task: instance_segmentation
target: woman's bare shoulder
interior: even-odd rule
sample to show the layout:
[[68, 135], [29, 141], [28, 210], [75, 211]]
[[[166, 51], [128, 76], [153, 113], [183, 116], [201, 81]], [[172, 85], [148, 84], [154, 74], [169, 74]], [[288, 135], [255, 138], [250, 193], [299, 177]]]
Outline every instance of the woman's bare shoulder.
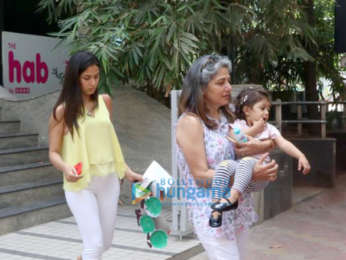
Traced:
[[111, 99], [110, 95], [106, 94], [101, 94], [102, 97], [106, 104], [112, 103], [112, 97]]
[[55, 121], [60, 122], [64, 117], [65, 109], [65, 105], [63, 104], [61, 104], [57, 106], [55, 110], [55, 119], [54, 116], [54, 110], [52, 116], [52, 117]]
[[193, 114], [185, 114], [179, 119], [176, 130], [176, 134], [178, 139], [185, 138], [193, 139], [198, 137], [196, 136], [198, 136], [202, 135], [203, 131], [203, 127], [201, 121], [201, 119], [197, 116]]
[[106, 94], [103, 94], [101, 95], [107, 108], [110, 115], [111, 117], [112, 111], [112, 99], [110, 95]]
[[178, 121], [177, 127], [179, 128], [183, 127], [184, 128], [197, 128], [202, 127], [201, 121], [199, 117], [196, 115], [192, 113], [187, 113], [183, 115]]

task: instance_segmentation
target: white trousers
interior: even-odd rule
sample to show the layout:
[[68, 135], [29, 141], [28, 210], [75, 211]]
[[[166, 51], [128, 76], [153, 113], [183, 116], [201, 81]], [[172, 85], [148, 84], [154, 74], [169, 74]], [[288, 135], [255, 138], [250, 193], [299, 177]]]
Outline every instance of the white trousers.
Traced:
[[208, 256], [209, 260], [241, 260], [245, 259], [246, 255], [246, 243], [248, 235], [248, 231], [242, 231], [237, 234], [235, 240], [231, 240], [224, 238], [208, 238], [204, 237], [196, 231], [197, 236], [205, 250]]
[[65, 196], [69, 207], [77, 223], [83, 242], [83, 251], [82, 256], [83, 260], [101, 260], [103, 252], [110, 248], [112, 243], [114, 229], [120, 188], [118, 177], [114, 174], [110, 174], [106, 176], [93, 176], [88, 187], [78, 192], [65, 191]]

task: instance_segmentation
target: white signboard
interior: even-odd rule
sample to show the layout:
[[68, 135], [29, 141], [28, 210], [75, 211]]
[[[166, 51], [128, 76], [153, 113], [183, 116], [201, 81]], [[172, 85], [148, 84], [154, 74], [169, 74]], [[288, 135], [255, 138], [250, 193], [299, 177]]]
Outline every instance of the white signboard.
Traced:
[[5, 89], [12, 95], [14, 100], [19, 100], [31, 98], [43, 95], [61, 89], [64, 71], [68, 58], [68, 48], [58, 44], [60, 40], [55, 38], [8, 32], [2, 32], [2, 51], [3, 73], [3, 84]]

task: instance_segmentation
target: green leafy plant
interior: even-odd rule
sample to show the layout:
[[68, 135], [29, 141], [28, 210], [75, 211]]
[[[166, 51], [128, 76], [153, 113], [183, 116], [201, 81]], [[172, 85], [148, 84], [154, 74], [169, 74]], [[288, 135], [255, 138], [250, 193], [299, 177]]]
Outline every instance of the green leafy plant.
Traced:
[[[312, 87], [304, 80], [304, 64], [308, 62], [318, 64], [316, 75], [331, 78], [339, 91], [342, 81], [339, 75], [337, 64], [338, 56], [332, 53], [331, 44], [330, 5], [327, 0], [315, 0], [315, 16], [322, 14], [317, 23], [312, 24], [309, 20], [306, 1], [294, 0], [140, 0], [41, 0], [38, 9], [48, 11], [48, 21], [58, 21], [61, 30], [53, 34], [69, 44], [72, 52], [85, 48], [96, 54], [102, 63], [103, 71], [106, 75], [101, 83], [103, 89], [109, 93], [114, 86], [126, 83], [138, 86], [157, 99], [168, 94], [171, 89], [180, 88], [183, 76], [193, 61], [200, 55], [213, 52], [229, 55], [233, 63], [232, 81], [236, 83], [255, 83], [278, 89], [295, 88], [298, 84]], [[324, 10], [327, 5], [329, 9]]]

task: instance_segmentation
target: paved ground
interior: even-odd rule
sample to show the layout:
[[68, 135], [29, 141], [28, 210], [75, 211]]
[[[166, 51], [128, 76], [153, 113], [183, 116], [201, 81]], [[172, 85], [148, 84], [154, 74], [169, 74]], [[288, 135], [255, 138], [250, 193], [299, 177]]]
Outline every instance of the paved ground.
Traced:
[[[313, 198], [300, 203], [293, 208], [250, 229], [249, 256], [246, 260], [301, 260], [305, 259], [324, 260], [328, 259], [339, 260], [346, 260], [346, 228], [345, 224], [346, 214], [346, 175], [337, 178], [337, 187], [323, 192]], [[57, 260], [74, 259], [81, 251], [82, 246], [78, 230], [73, 218], [68, 218], [52, 222], [0, 236], [0, 259], [13, 260], [27, 260], [38, 259]], [[132, 207], [120, 207], [118, 220], [112, 248], [104, 255], [104, 260], [123, 259], [170, 259], [179, 260], [184, 259], [207, 260], [205, 253], [197, 254], [202, 251], [198, 241], [192, 238], [180, 241], [173, 237], [169, 238], [168, 246], [160, 251], [147, 248], [143, 234], [137, 226]]]
[[[250, 233], [249, 250], [249, 254], [247, 260], [301, 260], [305, 259], [322, 260], [346, 260], [346, 175], [337, 178], [337, 187], [333, 189], [329, 189], [311, 199], [305, 201], [300, 203], [293, 208], [251, 229]], [[205, 260], [208, 258], [204, 252], [190, 259], [191, 260]]]
[[[0, 260], [31, 260], [35, 259], [58, 260], [76, 259], [82, 249], [82, 243], [74, 218], [70, 217], [25, 229], [15, 232], [0, 236]], [[125, 259], [147, 260], [164, 259], [186, 259], [190, 256], [195, 254], [201, 252], [198, 241], [194, 239], [185, 239], [181, 241], [170, 235], [167, 248], [161, 249], [150, 249], [145, 242], [145, 236], [137, 225], [133, 207], [120, 207], [112, 247], [104, 256], [103, 260]]]

